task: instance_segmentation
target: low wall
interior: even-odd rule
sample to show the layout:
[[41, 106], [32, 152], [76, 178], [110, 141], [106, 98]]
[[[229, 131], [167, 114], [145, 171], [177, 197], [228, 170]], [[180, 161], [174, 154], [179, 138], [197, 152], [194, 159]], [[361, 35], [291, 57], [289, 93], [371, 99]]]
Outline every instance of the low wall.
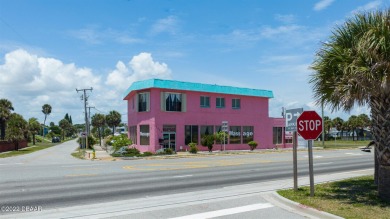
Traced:
[[[12, 142], [4, 141], [0, 141], [0, 153], [2, 152], [11, 151], [15, 150], [15, 146]], [[19, 149], [20, 149], [24, 148], [28, 146], [28, 144], [26, 140], [22, 141], [20, 141], [19, 144]]]

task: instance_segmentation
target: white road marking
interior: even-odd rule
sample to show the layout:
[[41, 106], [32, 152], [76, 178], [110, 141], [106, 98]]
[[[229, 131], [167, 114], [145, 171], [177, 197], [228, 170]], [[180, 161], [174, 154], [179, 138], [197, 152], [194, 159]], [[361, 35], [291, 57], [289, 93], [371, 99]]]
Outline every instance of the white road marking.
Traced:
[[173, 176], [173, 178], [180, 178], [191, 177], [194, 175], [179, 175], [177, 176]]
[[0, 164], [1, 165], [5, 166], [6, 165], [22, 165], [25, 163], [10, 163], [8, 164]]
[[334, 163], [335, 162], [329, 162], [325, 163], [314, 163], [314, 165], [326, 165]]
[[101, 166], [104, 164], [88, 164], [84, 165], [70, 165], [60, 166], [65, 168], [70, 167], [81, 167], [96, 166]]
[[[314, 155], [313, 158], [322, 158], [324, 156]], [[308, 155], [303, 156], [306, 158], [308, 158]]]
[[171, 218], [172, 219], [198, 219], [200, 218], [205, 219], [235, 214], [240, 213], [262, 209], [273, 207], [274, 207], [272, 204], [268, 203], [264, 203], [262, 204], [256, 204], [239, 207], [226, 209], [219, 210], [196, 214], [179, 217]]
[[357, 156], [361, 156], [363, 154], [357, 153], [344, 153], [347, 155]]

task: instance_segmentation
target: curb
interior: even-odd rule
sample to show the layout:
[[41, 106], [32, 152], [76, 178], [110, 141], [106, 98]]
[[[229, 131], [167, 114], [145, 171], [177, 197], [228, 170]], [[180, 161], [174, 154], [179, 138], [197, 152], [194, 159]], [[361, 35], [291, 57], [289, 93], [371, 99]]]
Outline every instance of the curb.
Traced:
[[273, 192], [265, 193], [263, 196], [265, 199], [276, 206], [277, 206], [293, 213], [298, 214], [305, 217], [316, 219], [343, 219], [343, 218], [336, 215], [331, 214], [299, 203], [292, 201], [281, 196], [275, 191]]

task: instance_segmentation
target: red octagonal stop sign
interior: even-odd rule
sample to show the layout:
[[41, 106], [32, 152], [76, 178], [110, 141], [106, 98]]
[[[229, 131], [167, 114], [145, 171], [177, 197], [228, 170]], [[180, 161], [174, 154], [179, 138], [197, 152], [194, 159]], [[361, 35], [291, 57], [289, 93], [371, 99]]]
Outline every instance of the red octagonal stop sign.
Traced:
[[298, 134], [304, 138], [306, 140], [313, 140], [317, 139], [322, 132], [322, 118], [314, 111], [304, 111], [297, 119], [297, 130]]

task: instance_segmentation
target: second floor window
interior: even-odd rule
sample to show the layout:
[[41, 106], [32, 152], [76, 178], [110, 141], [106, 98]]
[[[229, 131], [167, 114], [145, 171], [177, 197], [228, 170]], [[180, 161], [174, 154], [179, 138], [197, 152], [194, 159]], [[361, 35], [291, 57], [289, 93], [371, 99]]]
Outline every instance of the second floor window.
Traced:
[[224, 108], [225, 106], [225, 98], [216, 98], [216, 107], [219, 108]]
[[172, 111], [181, 112], [182, 110], [182, 94], [174, 93], [165, 93], [165, 111]]
[[200, 106], [203, 107], [210, 107], [210, 97], [206, 96], [201, 96], [200, 99]]
[[149, 92], [145, 92], [147, 93], [139, 93], [138, 96], [138, 112], [142, 112], [149, 111], [150, 102], [149, 95], [150, 97]]
[[240, 99], [232, 99], [232, 108], [235, 109], [240, 109]]

